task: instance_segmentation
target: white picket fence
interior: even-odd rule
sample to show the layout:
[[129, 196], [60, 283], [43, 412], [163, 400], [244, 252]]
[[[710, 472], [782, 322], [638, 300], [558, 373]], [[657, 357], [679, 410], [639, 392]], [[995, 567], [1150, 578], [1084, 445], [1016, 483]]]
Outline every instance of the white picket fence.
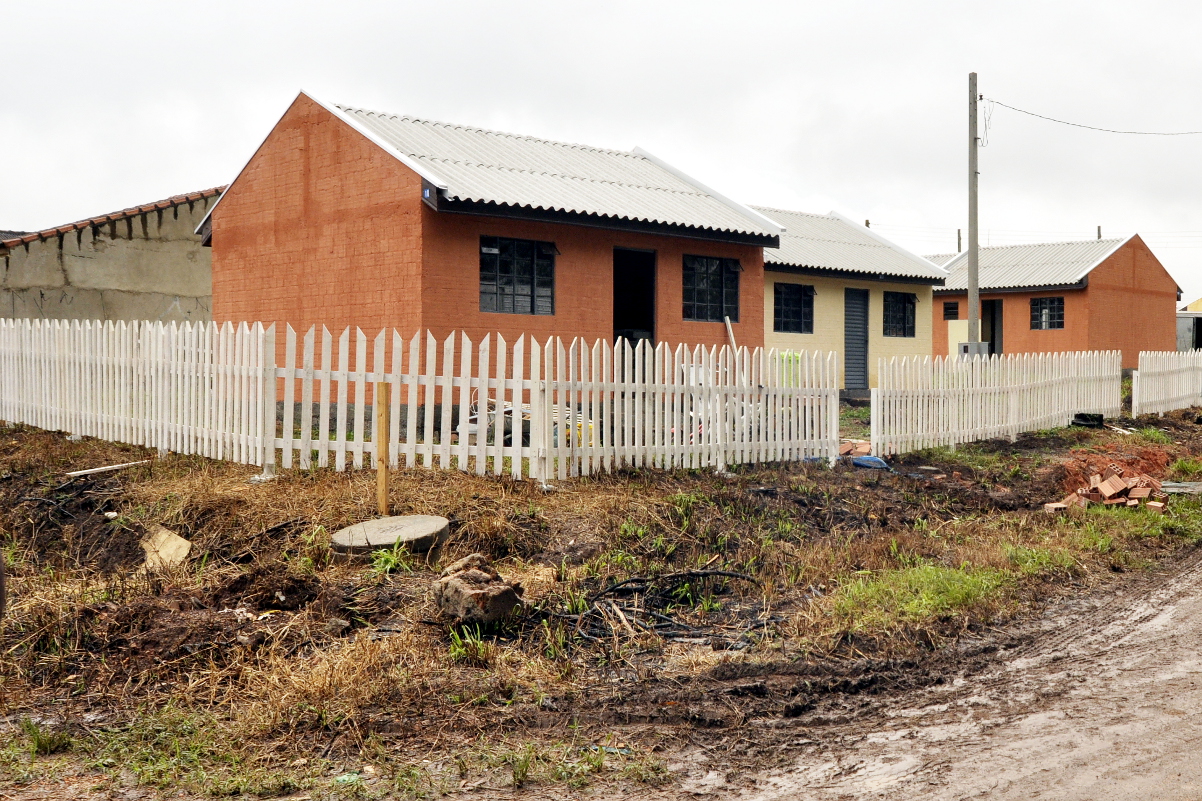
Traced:
[[[732, 464], [836, 458], [838, 446], [838, 372], [835, 354], [638, 344], [530, 339], [522, 336], [511, 346], [500, 335], [474, 343], [460, 333], [439, 342], [428, 332], [405, 339], [396, 331], [381, 331], [370, 341], [361, 330], [284, 332], [283, 364], [277, 364], [276, 329], [258, 324], [179, 324], [0, 320], [0, 419], [156, 448], [264, 466], [358, 468], [384, 450], [390, 466], [419, 466], [546, 480], [632, 467], [721, 469]], [[376, 440], [373, 422], [376, 384], [384, 384], [391, 421], [386, 449]]]
[[1138, 369], [1132, 376], [1132, 416], [1136, 417], [1144, 414], [1162, 414], [1172, 410], [1202, 405], [1202, 349], [1180, 352], [1141, 352], [1139, 356]]
[[0, 420], [159, 449], [259, 465], [269, 461], [274, 410], [265, 406], [262, 400], [274, 381], [274, 344], [272, 332], [260, 325], [171, 324], [134, 322], [0, 320]]
[[1014, 438], [1022, 432], [1067, 425], [1076, 412], [1118, 416], [1121, 406], [1121, 351], [1089, 352], [998, 355], [965, 359], [954, 357], [925, 357], [881, 359], [878, 368], [879, 386], [872, 390], [871, 452], [881, 456], [998, 437]]

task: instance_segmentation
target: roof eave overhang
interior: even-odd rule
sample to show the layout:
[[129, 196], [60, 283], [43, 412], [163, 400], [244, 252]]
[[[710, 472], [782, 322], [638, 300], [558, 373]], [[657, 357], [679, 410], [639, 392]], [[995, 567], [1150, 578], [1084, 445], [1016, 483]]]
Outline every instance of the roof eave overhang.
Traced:
[[[1076, 282], [1067, 284], [1040, 286], [1008, 287], [1002, 288], [980, 287], [978, 292], [982, 295], [992, 294], [1040, 293], [1045, 292], [1084, 290], [1088, 287], [1088, 274]], [[936, 290], [936, 294], [947, 295], [967, 295], [967, 288], [945, 288]]]
[[470, 201], [447, 197], [440, 192], [423, 192], [423, 200], [438, 212], [531, 221], [651, 234], [716, 242], [774, 248], [779, 246], [779, 235], [707, 229], [679, 224], [621, 218], [585, 213], [500, 204], [489, 201]]
[[928, 285], [934, 287], [942, 286], [947, 279], [932, 277], [894, 275], [885, 273], [844, 270], [769, 262], [765, 262], [764, 268], [766, 272], [776, 272], [848, 280]]

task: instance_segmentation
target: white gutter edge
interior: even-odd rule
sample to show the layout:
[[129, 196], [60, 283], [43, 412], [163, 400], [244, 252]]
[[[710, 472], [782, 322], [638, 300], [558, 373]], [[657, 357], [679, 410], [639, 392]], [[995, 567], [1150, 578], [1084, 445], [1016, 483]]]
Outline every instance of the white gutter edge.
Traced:
[[768, 217], [714, 190], [640, 147], [636, 146], [631, 152], [646, 159], [680, 179], [711, 196], [715, 199], [737, 212], [754, 221], [761, 226], [778, 235], [786, 231], [785, 227]]
[[352, 115], [332, 105], [327, 104], [311, 95], [305, 95], [347, 124], [359, 133], [390, 154], [403, 164], [428, 182], [444, 192], [449, 188], [446, 180], [432, 171], [426, 166], [398, 151], [395, 146], [365, 126]]

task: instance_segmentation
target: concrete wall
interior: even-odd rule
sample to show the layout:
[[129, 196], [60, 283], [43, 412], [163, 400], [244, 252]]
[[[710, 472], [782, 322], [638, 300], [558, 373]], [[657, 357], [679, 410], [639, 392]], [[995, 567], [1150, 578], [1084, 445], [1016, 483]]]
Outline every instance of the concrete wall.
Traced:
[[[844, 313], [844, 288], [866, 289], [869, 293], [869, 386], [877, 386], [878, 359], [899, 356], [927, 356], [932, 354], [932, 320], [929, 309], [932, 304], [932, 286], [919, 284], [863, 281], [766, 271], [764, 300], [765, 346], [781, 349], [835, 351], [840, 355], [840, 386], [843, 387]], [[814, 286], [814, 334], [779, 333], [774, 331], [774, 286], [779, 282]], [[883, 336], [884, 294], [887, 290], [915, 294], [918, 300], [915, 325], [915, 338]]]
[[[632, 234], [584, 226], [436, 212], [421, 201], [421, 177], [306, 96], [297, 98], [212, 214], [214, 320], [257, 320], [290, 324], [299, 331], [321, 324], [336, 332], [353, 325], [371, 334], [390, 326], [407, 335], [426, 327], [441, 338], [453, 330], [464, 330], [475, 340], [499, 331], [511, 344], [520, 334], [613, 339], [613, 250], [618, 247], [653, 250], [657, 253], [656, 334], [659, 341], [722, 344], [727, 340], [724, 324], [683, 321], [682, 255], [687, 254], [740, 258], [740, 321], [733, 326], [739, 345], [762, 345], [763, 248], [649, 234]], [[479, 298], [480, 240], [481, 235], [535, 239], [557, 245], [554, 316], [481, 313]]]
[[193, 231], [216, 198], [208, 198], [16, 246], [2, 257], [3, 275], [0, 279], [0, 316], [22, 318], [122, 320], [209, 321], [211, 304], [210, 254]]

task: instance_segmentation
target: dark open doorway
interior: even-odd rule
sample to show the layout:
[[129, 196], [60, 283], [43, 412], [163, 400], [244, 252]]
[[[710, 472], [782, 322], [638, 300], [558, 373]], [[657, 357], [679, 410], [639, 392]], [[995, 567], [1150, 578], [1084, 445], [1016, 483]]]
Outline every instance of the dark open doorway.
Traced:
[[624, 337], [634, 343], [644, 339], [654, 343], [655, 325], [655, 283], [656, 255], [654, 251], [635, 250], [614, 248], [614, 280], [613, 287], [614, 338]]
[[1003, 302], [999, 299], [981, 301], [981, 340], [989, 342], [989, 354], [1001, 354], [1003, 350]]

